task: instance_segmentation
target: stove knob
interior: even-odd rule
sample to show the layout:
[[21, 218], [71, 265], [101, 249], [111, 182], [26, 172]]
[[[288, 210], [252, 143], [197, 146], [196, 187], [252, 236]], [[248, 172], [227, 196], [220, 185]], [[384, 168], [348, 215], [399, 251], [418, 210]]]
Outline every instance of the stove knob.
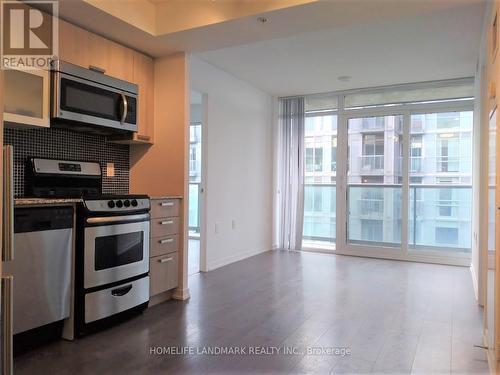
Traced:
[[130, 202], [128, 199], [124, 201], [124, 206], [126, 207], [130, 207]]
[[108, 207], [112, 209], [115, 207], [115, 202], [111, 200], [109, 201], [108, 202]]
[[116, 203], [116, 207], [118, 208], [122, 208], [123, 206], [123, 202], [121, 200], [117, 200]]
[[137, 207], [138, 205], [138, 201], [135, 199], [134, 198], [131, 202], [132, 207]]

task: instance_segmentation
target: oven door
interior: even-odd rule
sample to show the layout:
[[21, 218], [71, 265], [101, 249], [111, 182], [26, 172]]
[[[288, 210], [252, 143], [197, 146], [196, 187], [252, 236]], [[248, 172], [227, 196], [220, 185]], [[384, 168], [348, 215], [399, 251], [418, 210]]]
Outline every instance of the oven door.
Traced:
[[59, 120], [68, 120], [91, 125], [113, 128], [117, 130], [137, 132], [136, 106], [137, 108], [137, 95], [101, 84], [60, 72], [54, 72], [53, 97], [53, 108], [52, 117]]
[[84, 288], [87, 289], [120, 281], [147, 273], [149, 269], [149, 241], [150, 229], [149, 214], [136, 215], [105, 217], [90, 217], [86, 221], [84, 240]]

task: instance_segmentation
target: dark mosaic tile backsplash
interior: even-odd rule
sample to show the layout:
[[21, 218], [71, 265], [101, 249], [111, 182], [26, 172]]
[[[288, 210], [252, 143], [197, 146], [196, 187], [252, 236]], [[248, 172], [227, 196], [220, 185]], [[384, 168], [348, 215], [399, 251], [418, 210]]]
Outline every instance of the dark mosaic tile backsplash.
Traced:
[[[100, 162], [103, 174], [103, 194], [127, 194], [129, 190], [129, 146], [111, 143], [107, 142], [104, 136], [75, 132], [69, 130], [48, 128], [30, 129], [6, 128], [4, 132], [4, 143], [14, 146], [14, 193], [16, 197], [24, 197], [25, 162], [28, 157], [34, 157], [51, 158], [65, 160], [95, 161]], [[106, 177], [105, 170], [107, 162], [113, 162], [115, 166], [115, 177]]]

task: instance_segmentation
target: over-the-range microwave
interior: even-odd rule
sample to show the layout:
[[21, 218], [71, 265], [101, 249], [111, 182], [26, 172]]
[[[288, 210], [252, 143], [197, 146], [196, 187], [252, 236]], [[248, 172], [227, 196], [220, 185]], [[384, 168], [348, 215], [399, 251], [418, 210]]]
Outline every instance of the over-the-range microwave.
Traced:
[[58, 60], [53, 62], [51, 76], [51, 125], [68, 128], [75, 130], [104, 134], [137, 132], [138, 85], [108, 76], [103, 73], [71, 64], [63, 61]]

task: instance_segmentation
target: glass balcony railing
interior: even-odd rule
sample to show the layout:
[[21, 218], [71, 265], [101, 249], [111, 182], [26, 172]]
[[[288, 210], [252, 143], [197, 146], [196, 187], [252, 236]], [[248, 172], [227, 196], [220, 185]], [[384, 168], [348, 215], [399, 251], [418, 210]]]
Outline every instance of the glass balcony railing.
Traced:
[[199, 212], [200, 198], [199, 200], [200, 192], [200, 183], [189, 183], [189, 204], [188, 208], [189, 212], [188, 217], [188, 222], [190, 234], [199, 234], [200, 230], [199, 216]]
[[381, 246], [400, 246], [401, 242], [401, 230], [402, 224], [401, 205], [402, 199], [401, 194], [402, 190], [401, 185], [379, 184], [349, 184], [348, 189], [348, 242], [356, 244], [365, 244]]
[[430, 248], [438, 250], [443, 249], [458, 252], [470, 253], [472, 243], [471, 238], [472, 196], [472, 187], [468, 185], [411, 185], [409, 191], [409, 208], [408, 235], [410, 247], [417, 250]]
[[325, 244], [331, 244], [335, 243], [336, 233], [336, 184], [306, 184], [304, 191], [304, 214], [303, 235], [304, 245]]
[[[472, 188], [468, 185], [409, 185], [408, 223], [408, 240], [410, 249], [414, 251], [431, 250], [438, 251], [471, 253], [471, 210]], [[401, 246], [402, 218], [402, 185], [362, 184], [350, 184], [348, 188], [348, 243], [398, 247]], [[334, 244], [336, 237], [336, 186], [324, 184], [305, 184], [303, 242], [316, 241]]]
[[384, 169], [384, 155], [363, 155], [359, 157], [360, 159], [361, 170], [362, 172], [366, 172], [383, 171]]
[[436, 158], [436, 170], [439, 172], [458, 172], [460, 169], [460, 158], [458, 157], [443, 156], [439, 156], [437, 157]]

